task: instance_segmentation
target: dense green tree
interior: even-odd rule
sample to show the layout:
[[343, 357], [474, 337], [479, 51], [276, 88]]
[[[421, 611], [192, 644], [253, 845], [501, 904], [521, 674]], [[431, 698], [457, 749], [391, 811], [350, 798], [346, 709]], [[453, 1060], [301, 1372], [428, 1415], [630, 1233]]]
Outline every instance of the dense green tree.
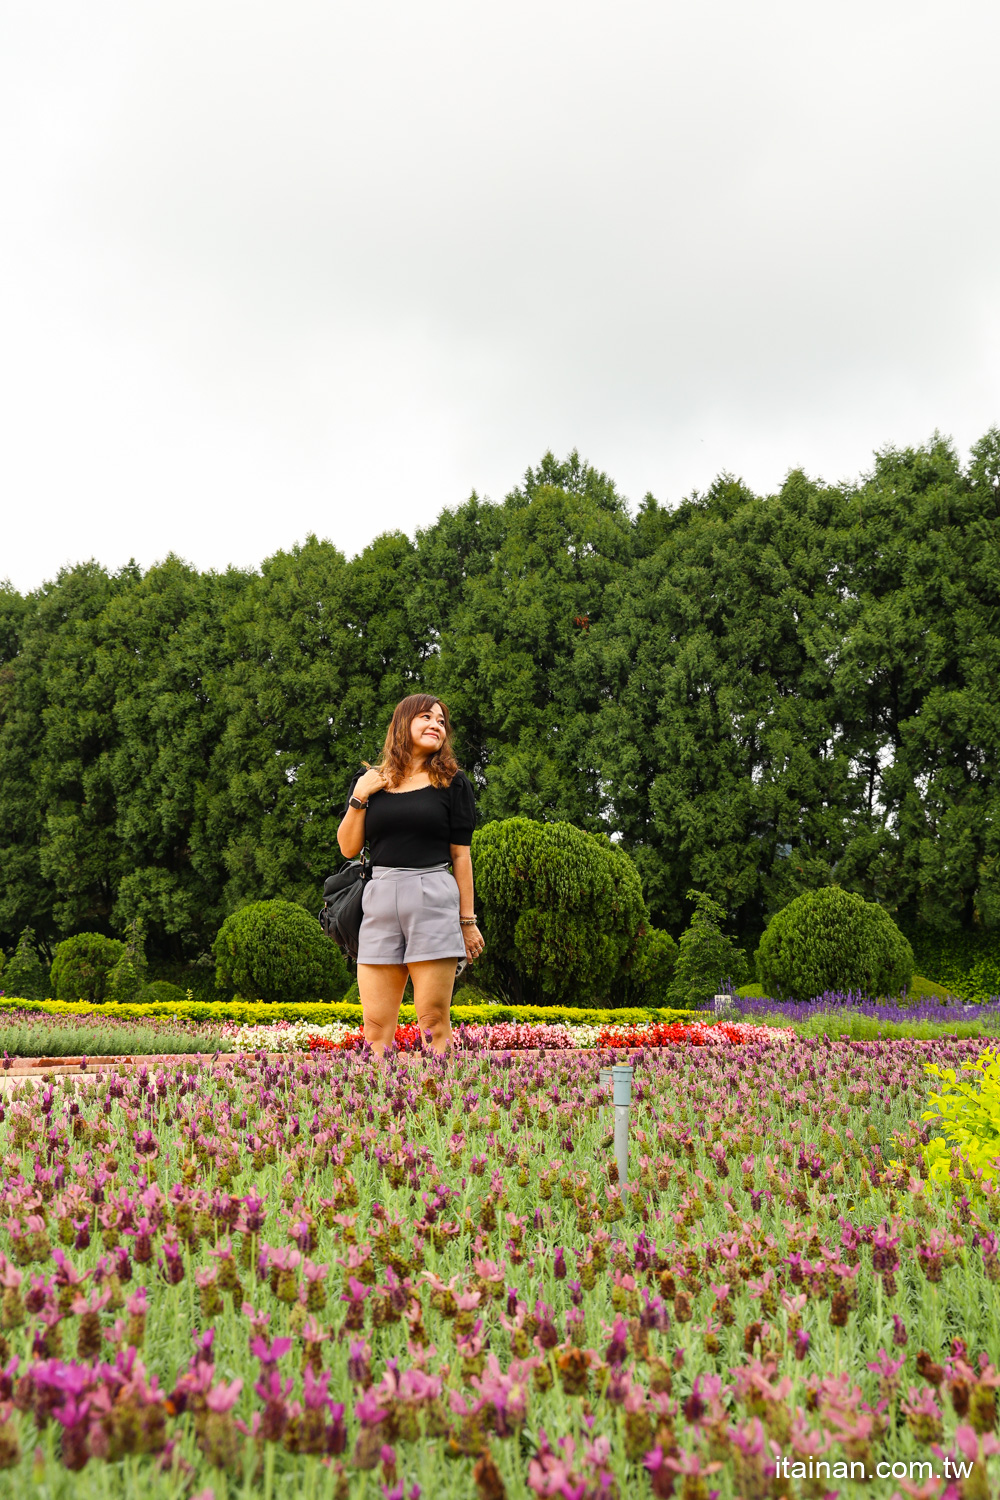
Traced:
[[118, 884], [127, 869], [116, 834], [117, 811], [110, 768], [118, 740], [113, 710], [115, 693], [103, 676], [103, 654], [107, 641], [106, 609], [112, 597], [134, 586], [139, 573], [131, 566], [112, 576], [91, 562], [62, 571], [55, 582], [27, 596], [21, 616], [18, 649], [8, 667], [0, 723], [0, 925], [8, 934], [29, 917], [49, 952], [56, 934], [109, 925]]
[[108, 997], [113, 1003], [121, 1005], [133, 1004], [137, 1001], [146, 982], [148, 963], [145, 947], [145, 929], [141, 917], [136, 917], [127, 925], [123, 951], [109, 977], [108, 984]]
[[599, 726], [601, 765], [613, 811], [611, 817], [642, 873], [646, 895], [655, 919], [676, 931], [684, 924], [689, 886], [713, 892], [734, 914], [744, 936], [759, 932], [767, 912], [800, 888], [829, 880], [855, 807], [850, 748], [841, 736], [833, 672], [849, 602], [835, 566], [845, 496], [792, 473], [778, 496], [761, 501], [734, 480], [721, 481], [659, 522], [662, 541], [618, 578], [609, 592], [607, 622], [591, 633], [594, 668], [604, 687]]
[[116, 809], [115, 831], [127, 866], [119, 881], [111, 920], [118, 931], [140, 918], [159, 952], [176, 957], [209, 949], [223, 916], [222, 892], [225, 876], [223, 856], [206, 826], [206, 806], [212, 758], [226, 725], [227, 705], [224, 689], [228, 670], [224, 624], [227, 612], [236, 608], [250, 581], [246, 572], [200, 573], [172, 556], [147, 572], [134, 587], [109, 601], [101, 667], [107, 693], [113, 699], [116, 745], [108, 771]]
[[503, 525], [488, 567], [483, 551], [460, 580], [460, 596], [441, 635], [439, 655], [430, 663], [429, 682], [448, 702], [458, 723], [465, 764], [481, 784], [481, 812], [487, 820], [515, 815], [569, 821], [592, 832], [606, 828], [599, 768], [592, 747], [594, 719], [601, 702], [586, 646], [589, 633], [602, 621], [607, 585], [628, 566], [632, 529], [626, 507], [607, 478], [581, 462], [575, 452], [564, 465], [549, 455], [503, 503]]
[[974, 935], [1000, 927], [1000, 724], [995, 709], [1000, 661], [1000, 431], [989, 432], [963, 467], [948, 441], [877, 454], [871, 474], [855, 487], [829, 487], [792, 471], [778, 493], [761, 498], [728, 477], [670, 510], [648, 495], [631, 515], [611, 481], [579, 458], [546, 456], [500, 504], [473, 496], [415, 535], [385, 534], [348, 562], [332, 543], [311, 539], [250, 572], [202, 573], [172, 557], [145, 572], [79, 564], [28, 596], [0, 586], [0, 941], [9, 951], [27, 925], [47, 956], [68, 933], [120, 934], [137, 917], [147, 926], [152, 956], [177, 968], [207, 951], [223, 917], [248, 902], [274, 896], [316, 911], [322, 879], [337, 861], [335, 830], [350, 774], [377, 754], [393, 706], [405, 694], [428, 686], [452, 707], [459, 757], [476, 781], [483, 820], [519, 815], [610, 835], [633, 858], [662, 941], [643, 938], [659, 985], [673, 960], [667, 936], [685, 929], [694, 887], [728, 908], [741, 941], [756, 941], [770, 916], [804, 891], [836, 885], [876, 900], [913, 931]]
[[427, 622], [415, 617], [416, 563], [414, 546], [404, 536], [381, 536], [350, 563], [331, 544], [311, 538], [303, 545], [269, 559], [229, 611], [224, 621], [226, 669], [215, 688], [224, 711], [224, 723], [213, 758], [204, 832], [206, 843], [220, 851], [225, 868], [222, 904], [228, 912], [251, 900], [282, 897], [318, 910], [323, 879], [340, 860], [335, 834], [351, 776], [363, 759], [376, 759], [395, 703], [420, 687], [428, 637]]
[[857, 607], [841, 648], [840, 697], [853, 708], [844, 725], [864, 781], [867, 819], [847, 848], [840, 874], [843, 883], [888, 902], [908, 919], [941, 928], [995, 921], [1000, 913], [997, 855], [1000, 850], [1000, 723], [996, 710], [1000, 663], [1000, 430], [993, 429], [976, 446], [964, 473], [952, 445], [939, 437], [920, 449], [888, 450], [878, 455], [873, 473], [851, 498], [849, 572]]

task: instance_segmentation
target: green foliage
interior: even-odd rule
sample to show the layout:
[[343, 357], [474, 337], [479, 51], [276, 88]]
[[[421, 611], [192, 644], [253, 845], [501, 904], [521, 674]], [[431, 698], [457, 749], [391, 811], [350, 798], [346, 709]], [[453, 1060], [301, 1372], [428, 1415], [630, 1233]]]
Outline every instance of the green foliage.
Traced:
[[705, 892], [688, 891], [688, 899], [696, 902], [690, 924], [680, 940], [673, 981], [669, 989], [669, 998], [676, 1006], [700, 1007], [722, 990], [724, 984], [738, 985], [748, 975], [749, 967], [745, 953], [721, 930], [728, 917], [725, 909]]
[[50, 975], [52, 995], [59, 1000], [85, 1000], [101, 1003], [107, 998], [111, 973], [125, 953], [125, 944], [98, 933], [80, 933], [63, 941], [56, 949]]
[[941, 1093], [931, 1094], [929, 1102], [936, 1107], [921, 1115], [943, 1131], [943, 1135], [930, 1140], [924, 1152], [931, 1180], [944, 1186], [951, 1182], [954, 1171], [960, 1184], [994, 1181], [1000, 1168], [1000, 1051], [988, 1048], [976, 1061], [963, 1065], [963, 1071], [979, 1074], [978, 1083], [959, 1080], [955, 1070], [932, 1064], [925, 1064], [925, 1072], [945, 1081]]
[[164, 980], [156, 980], [145, 983], [138, 997], [138, 1003], [145, 1006], [154, 1005], [181, 1006], [187, 1003], [186, 992], [179, 986]]
[[162, 981], [178, 988], [186, 995], [190, 989], [193, 999], [207, 1003], [216, 1003], [221, 999], [232, 999], [236, 992], [230, 987], [220, 990], [216, 983], [216, 962], [210, 952], [194, 963], [175, 963], [151, 962], [147, 977], [149, 983]]
[[138, 1000], [146, 979], [147, 967], [144, 926], [142, 919], [136, 916], [129, 924], [126, 930], [124, 950], [109, 977], [108, 998], [117, 1004], [132, 1004]]
[[628, 567], [632, 546], [630, 517], [612, 482], [573, 454], [561, 464], [550, 453], [498, 507], [483, 506], [476, 498], [419, 538], [421, 567], [437, 620], [442, 592], [440, 577], [432, 563], [444, 562], [454, 600], [438, 653], [428, 661], [429, 687], [447, 700], [457, 726], [463, 763], [480, 781], [483, 820], [519, 816], [550, 822], [565, 821], [592, 832], [610, 832], [592, 740], [602, 699], [600, 678], [593, 669], [590, 639], [603, 626], [608, 588]]
[[591, 671], [603, 685], [595, 748], [625, 846], [639, 866], [647, 902], [657, 923], [678, 932], [685, 923], [689, 888], [712, 891], [731, 914], [742, 941], [758, 937], [770, 910], [810, 884], [821, 884], [857, 815], [861, 792], [851, 782], [851, 746], [833, 731], [841, 708], [827, 662], [850, 622], [850, 603], [842, 576], [832, 562], [843, 554], [847, 495], [790, 473], [780, 493], [761, 499], [729, 475], [668, 513], [649, 502], [643, 512], [642, 554], [608, 591], [605, 627], [590, 635]]
[[241, 995], [283, 1005], [314, 999], [331, 998], [342, 993], [342, 962], [336, 945], [323, 935], [318, 922], [301, 907], [287, 901], [274, 900], [253, 903], [240, 909], [223, 923], [214, 946], [219, 987], [233, 985]]
[[766, 990], [775, 996], [808, 1000], [827, 991], [859, 991], [872, 995], [897, 995], [912, 979], [914, 964], [912, 948], [884, 909], [838, 887], [828, 887], [799, 896], [771, 920], [755, 955], [758, 977]]
[[1000, 931], [980, 927], [970, 930], [957, 929], [941, 933], [924, 925], [914, 924], [903, 929], [913, 948], [916, 963], [923, 973], [930, 975], [950, 992], [968, 1001], [979, 1002], [1000, 995]]
[[[549, 454], [498, 504], [472, 497], [415, 536], [382, 535], [354, 559], [314, 537], [246, 572], [200, 573], [172, 556], [148, 570], [79, 564], [26, 596], [0, 585], [0, 943], [8, 952], [29, 924], [47, 951], [78, 928], [119, 929], [141, 917], [156, 964], [181, 965], [206, 949], [226, 916], [251, 900], [291, 899], [313, 913], [333, 862], [341, 797], [353, 768], [376, 753], [392, 706], [406, 691], [429, 686], [452, 706], [461, 758], [476, 782], [483, 821], [525, 816], [607, 834], [636, 862], [652, 922], [676, 936], [687, 922], [687, 889], [710, 890], [729, 912], [738, 942], [756, 945], [769, 917], [806, 891], [837, 884], [891, 910], [916, 943], [921, 971], [970, 999], [1000, 991], [1000, 722], [994, 708], [1000, 661], [995, 582], [1000, 573], [1000, 430], [987, 432], [964, 465], [946, 440], [879, 453], [862, 483], [830, 487], [793, 470], [777, 493], [762, 497], [729, 475], [669, 511], [648, 496], [631, 515], [609, 479], [573, 454], [561, 462]], [[940, 961], [925, 957], [923, 936], [940, 935]], [[632, 969], [607, 993], [628, 996]]]
[[44, 1000], [48, 992], [48, 975], [35, 946], [33, 929], [26, 927], [22, 931], [16, 948], [5, 968], [3, 977], [4, 995], [33, 1000]]
[[678, 946], [670, 934], [661, 929], [650, 927], [641, 932], [637, 941], [636, 954], [631, 971], [624, 983], [615, 989], [616, 1000], [649, 1008], [664, 1003], [677, 965]]
[[480, 979], [489, 987], [499, 987], [517, 1003], [539, 1001], [559, 1004], [572, 997], [591, 1003], [604, 999], [623, 970], [627, 972], [635, 961], [639, 937], [647, 921], [638, 874], [629, 857], [602, 835], [591, 835], [566, 823], [537, 823], [521, 817], [488, 824], [474, 832], [472, 848], [478, 901], [483, 912], [485, 951], [476, 964]]
[[[336, 546], [313, 538], [268, 560], [228, 610], [223, 625], [226, 665], [215, 690], [222, 717], [211, 766], [211, 792], [204, 805], [204, 842], [220, 852], [225, 874], [219, 890], [226, 912], [263, 899], [291, 900], [316, 913], [324, 880], [339, 861], [335, 833], [350, 777], [363, 759], [376, 759], [395, 702], [420, 687], [421, 656], [440, 617], [439, 596], [421, 601], [417, 553], [409, 539], [397, 533], [378, 537], [349, 564]], [[337, 963], [333, 943], [327, 963]]]

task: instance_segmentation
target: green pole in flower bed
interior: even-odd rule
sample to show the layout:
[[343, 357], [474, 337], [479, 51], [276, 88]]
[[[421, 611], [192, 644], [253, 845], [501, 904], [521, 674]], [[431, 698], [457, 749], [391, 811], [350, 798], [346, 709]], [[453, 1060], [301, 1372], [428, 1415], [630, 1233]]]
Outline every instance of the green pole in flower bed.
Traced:
[[624, 1185], [627, 1180], [628, 1168], [628, 1138], [633, 1066], [617, 1065], [612, 1068], [614, 1111], [615, 1120], [614, 1129], [614, 1146], [620, 1185]]

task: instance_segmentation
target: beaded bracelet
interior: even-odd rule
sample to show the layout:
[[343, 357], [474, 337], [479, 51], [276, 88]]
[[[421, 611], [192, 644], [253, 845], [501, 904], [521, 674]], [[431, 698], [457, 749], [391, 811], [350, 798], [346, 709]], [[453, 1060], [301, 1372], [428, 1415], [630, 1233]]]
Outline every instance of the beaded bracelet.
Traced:
[[473, 916], [471, 917], [460, 917], [460, 924], [463, 926], [470, 926], [477, 925], [477, 917]]

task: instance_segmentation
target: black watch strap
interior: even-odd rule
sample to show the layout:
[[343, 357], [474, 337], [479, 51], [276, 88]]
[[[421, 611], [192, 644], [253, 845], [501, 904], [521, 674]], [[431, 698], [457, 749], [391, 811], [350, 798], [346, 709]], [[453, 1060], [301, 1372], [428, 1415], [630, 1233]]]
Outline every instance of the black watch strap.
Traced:
[[363, 810], [367, 807], [367, 802], [359, 800], [352, 795], [349, 800], [349, 806], [356, 809]]

